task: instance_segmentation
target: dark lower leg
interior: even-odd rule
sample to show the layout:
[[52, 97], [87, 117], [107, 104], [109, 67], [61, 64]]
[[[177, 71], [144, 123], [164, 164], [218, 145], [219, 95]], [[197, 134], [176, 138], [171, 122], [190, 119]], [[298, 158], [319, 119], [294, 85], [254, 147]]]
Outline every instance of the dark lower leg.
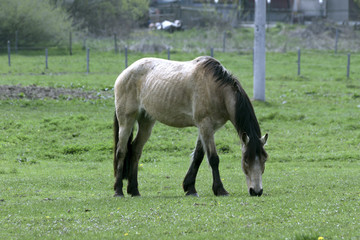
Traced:
[[150, 137], [152, 128], [155, 122], [155, 121], [150, 118], [146, 117], [146, 115], [144, 111], [140, 116], [138, 120], [139, 127], [137, 135], [133, 143], [130, 165], [130, 169], [129, 176], [128, 180], [127, 193], [134, 197], [135, 196], [140, 196], [140, 194], [138, 188], [138, 166], [139, 160], [141, 156], [143, 147], [149, 138]]
[[[118, 164], [115, 179], [114, 190], [115, 192], [114, 197], [122, 197], [124, 196], [122, 188], [123, 188], [123, 175], [122, 177], [123, 169], [123, 164], [122, 164], [118, 162]], [[120, 158], [120, 154], [119, 151], [117, 151], [115, 157]]]
[[216, 155], [211, 155], [209, 159], [209, 162], [212, 169], [213, 179], [213, 184], [212, 188], [215, 195], [218, 196], [227, 196], [228, 194], [229, 193], [225, 190], [221, 181], [220, 175], [218, 167], [219, 167], [219, 157]]
[[135, 196], [140, 196], [140, 194], [138, 188], [138, 182], [137, 178], [138, 172], [138, 160], [136, 161], [134, 161], [131, 167], [130, 171], [130, 175], [128, 180], [127, 193], [134, 197]]
[[115, 192], [114, 196], [124, 196], [122, 188], [123, 188], [123, 179], [128, 179], [128, 163], [131, 156], [131, 148], [133, 127], [137, 117], [138, 113], [137, 107], [133, 112], [129, 112], [126, 114], [122, 113], [117, 110], [116, 117], [118, 122], [114, 124], [114, 134], [119, 134], [114, 137], [116, 146], [114, 149], [114, 163], [115, 181], [114, 188]]
[[195, 188], [195, 182], [197, 173], [200, 166], [204, 157], [204, 152], [202, 144], [200, 140], [198, 140], [197, 143], [194, 153], [193, 158], [193, 160], [185, 177], [183, 183], [183, 188], [186, 193], [186, 195], [197, 195], [197, 192]]
[[141, 196], [138, 189], [138, 185], [137, 180], [133, 180], [133, 181], [130, 182], [130, 180], [127, 188], [127, 193], [131, 195], [133, 197], [137, 196]]
[[116, 179], [116, 181], [114, 185], [114, 188], [115, 192], [114, 197], [123, 197], [124, 195], [122, 189], [122, 184], [123, 186], [122, 180]]

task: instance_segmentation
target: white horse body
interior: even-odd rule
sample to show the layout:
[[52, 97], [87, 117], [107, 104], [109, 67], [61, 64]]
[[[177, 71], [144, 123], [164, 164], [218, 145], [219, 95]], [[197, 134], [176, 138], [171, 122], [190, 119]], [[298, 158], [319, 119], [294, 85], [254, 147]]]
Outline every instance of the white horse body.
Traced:
[[[214, 137], [215, 132], [229, 120], [233, 123], [243, 143], [243, 151], [242, 166], [247, 178], [249, 193], [259, 197], [262, 193], [261, 176], [264, 170], [264, 165], [267, 155], [263, 147], [267, 139], [267, 135], [261, 138], [260, 128], [250, 101], [247, 95], [237, 80], [216, 60], [210, 57], [199, 57], [191, 61], [185, 62], [172, 61], [154, 58], [146, 58], [136, 61], [119, 75], [114, 85], [115, 101], [114, 135], [115, 144], [114, 153], [114, 174], [116, 178], [114, 186], [115, 196], [123, 196], [123, 179], [128, 179], [128, 185], [127, 192], [133, 196], [139, 196], [137, 177], [138, 164], [144, 145], [151, 135], [151, 131], [156, 121], [175, 127], [182, 127], [197, 126], [199, 134], [191, 165], [185, 177], [183, 184], [184, 191], [189, 195], [197, 195], [195, 187], [195, 181], [198, 170], [205, 154], [206, 154], [213, 173], [213, 191], [216, 196], [228, 195], [222, 184], [218, 167], [219, 163]], [[138, 122], [138, 131], [134, 140], [132, 135], [134, 126]]]
[[[199, 121], [208, 115], [209, 110], [216, 112], [218, 117], [216, 125], [222, 126], [229, 118], [226, 109], [224, 100], [217, 99], [223, 94], [216, 94], [223, 90], [222, 88], [214, 88], [214, 84], [213, 79], [207, 78], [200, 71], [195, 71], [199, 63], [206, 58], [200, 57], [192, 61], [184, 62], [170, 61], [162, 59], [152, 58], [145, 58], [137, 61], [119, 75], [115, 84], [115, 98], [117, 102], [125, 101], [138, 100], [125, 105], [133, 111], [135, 107], [138, 108], [138, 112], [144, 111], [155, 120], [170, 126], [179, 127], [198, 126]], [[122, 96], [129, 94], [129, 91], [135, 91], [131, 94], [136, 94], [136, 97], [123, 99]], [[126, 112], [128, 109], [118, 109], [122, 112]], [[136, 85], [136, 87], [129, 87], [129, 85]], [[226, 97], [232, 97], [228, 93]], [[203, 108], [205, 111], [198, 111]], [[209, 109], [209, 105], [213, 106]]]

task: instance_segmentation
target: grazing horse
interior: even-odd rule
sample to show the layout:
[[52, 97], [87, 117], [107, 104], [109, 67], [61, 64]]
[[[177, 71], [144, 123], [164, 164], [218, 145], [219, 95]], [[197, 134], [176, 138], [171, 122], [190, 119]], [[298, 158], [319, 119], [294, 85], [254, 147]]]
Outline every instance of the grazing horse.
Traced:
[[[198, 196], [195, 187], [195, 181], [198, 170], [205, 154], [212, 169], [213, 181], [212, 190], [216, 196], [225, 196], [229, 194], [223, 186], [219, 172], [219, 158], [215, 146], [214, 133], [229, 120], [234, 126], [242, 142], [242, 168], [246, 176], [248, 191], [251, 196], [261, 196], [263, 192], [262, 183], [262, 175], [264, 171], [267, 154], [264, 148], [268, 135], [261, 136], [260, 128], [250, 100], [238, 80], [225, 69], [216, 59], [209, 57], [199, 57], [191, 61], [185, 62], [172, 61], [154, 58], [146, 58], [138, 60], [122, 72], [118, 77], [114, 85], [115, 99], [114, 138], [114, 168], [115, 182], [114, 186], [115, 196], [123, 197], [123, 179], [128, 179], [127, 193], [133, 196], [139, 196], [137, 176], [139, 160], [144, 146], [151, 134], [152, 129], [156, 121], [178, 128], [193, 126], [198, 127], [198, 134], [197, 143], [190, 166], [183, 182], [183, 188], [187, 195]], [[133, 140], [133, 128], [137, 121], [138, 127], [136, 136]]]

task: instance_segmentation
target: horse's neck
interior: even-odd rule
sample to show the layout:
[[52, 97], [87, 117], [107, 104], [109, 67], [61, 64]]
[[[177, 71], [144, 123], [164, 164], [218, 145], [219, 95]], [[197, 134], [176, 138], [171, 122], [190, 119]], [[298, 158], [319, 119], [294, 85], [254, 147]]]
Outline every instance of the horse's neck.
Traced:
[[[245, 132], [249, 135], [258, 135], [259, 128], [257, 120], [255, 115], [254, 110], [248, 97], [244, 91], [234, 91], [232, 87], [228, 87], [225, 91], [224, 95], [225, 97], [225, 102], [227, 110], [229, 115], [229, 119], [237, 130], [239, 134]], [[238, 104], [242, 102], [244, 104]]]
[[223, 94], [226, 107], [228, 113], [229, 119], [236, 129], [236, 111], [235, 107], [237, 98], [236, 95], [236, 94], [233, 89], [229, 86], [225, 86], [223, 90], [224, 90], [224, 94]]

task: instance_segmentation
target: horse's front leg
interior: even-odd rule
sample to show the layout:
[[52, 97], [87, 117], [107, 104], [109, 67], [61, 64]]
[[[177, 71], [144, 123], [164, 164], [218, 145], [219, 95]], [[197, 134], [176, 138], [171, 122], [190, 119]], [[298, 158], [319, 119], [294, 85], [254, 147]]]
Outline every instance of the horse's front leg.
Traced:
[[215, 195], [218, 196], [226, 196], [230, 194], [225, 190], [221, 181], [220, 175], [218, 167], [219, 167], [219, 158], [217, 154], [211, 153], [213, 154], [208, 155], [210, 165], [212, 169], [213, 180], [213, 184], [212, 188]]
[[214, 138], [214, 129], [208, 126], [211, 126], [211, 124], [207, 125], [204, 125], [199, 128], [200, 130], [200, 134], [204, 149], [205, 149], [209, 163], [212, 169], [213, 180], [213, 184], [212, 188], [215, 195], [218, 196], [226, 196], [229, 194], [224, 188], [220, 177], [219, 168], [219, 158], [217, 153], [216, 150]]

